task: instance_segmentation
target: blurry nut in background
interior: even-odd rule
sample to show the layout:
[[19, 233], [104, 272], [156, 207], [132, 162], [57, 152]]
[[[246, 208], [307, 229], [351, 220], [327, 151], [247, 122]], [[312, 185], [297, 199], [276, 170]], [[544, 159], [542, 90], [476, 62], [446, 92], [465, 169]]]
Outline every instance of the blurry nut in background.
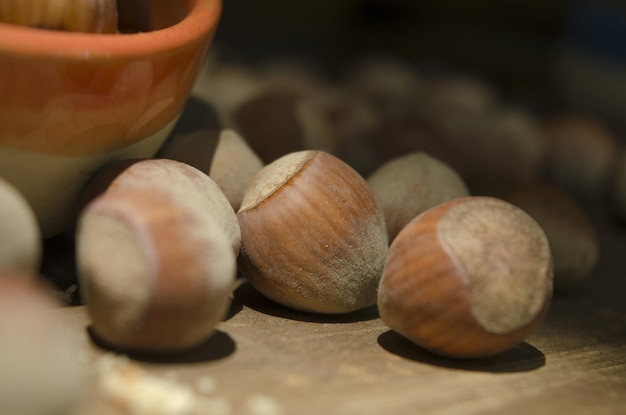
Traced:
[[84, 386], [89, 374], [88, 356], [81, 356], [77, 346], [80, 342], [71, 337], [76, 335], [66, 328], [58, 317], [58, 310], [61, 306], [53, 296], [49, 287], [42, 285], [40, 279], [33, 275], [18, 275], [14, 272], [0, 272], [0, 387], [0, 414], [49, 415], [68, 414], [81, 399], [85, 390]]
[[497, 196], [511, 186], [532, 182], [537, 179], [542, 172], [546, 156], [545, 141], [538, 123], [531, 114], [519, 108], [502, 107], [478, 116], [469, 121], [463, 131], [449, 132], [445, 137], [453, 151], [459, 166], [455, 166], [473, 193]]
[[611, 131], [599, 121], [586, 117], [571, 115], [560, 117], [555, 117], [546, 121], [544, 128], [547, 145], [548, 156], [547, 163], [547, 174], [553, 182], [570, 190], [581, 196], [597, 196], [606, 189], [608, 179], [614, 162], [617, 149], [617, 140]]
[[462, 179], [452, 168], [423, 152], [416, 152], [394, 159], [386, 163], [369, 176], [367, 180], [375, 195], [384, 214], [390, 243], [396, 235], [414, 218], [431, 207], [458, 197], [470, 196]]
[[29, 275], [38, 272], [42, 254], [42, 239], [39, 225], [30, 205], [14, 186], [0, 178], [0, 224], [0, 269], [7, 269], [25, 272]]
[[246, 142], [237, 132], [231, 129], [225, 129], [219, 132], [206, 130], [202, 130], [189, 133], [176, 135], [166, 143], [159, 156], [164, 158], [176, 160], [188, 164], [209, 175], [226, 196], [235, 211], [239, 209], [246, 187], [253, 176], [263, 167], [263, 163]]
[[573, 288], [579, 285], [591, 275], [598, 260], [599, 252], [599, 245], [595, 229], [588, 215], [575, 199], [554, 185], [529, 185], [514, 189], [507, 195], [506, 199], [525, 211], [538, 222], [547, 236], [554, 263], [554, 287], [557, 292]]

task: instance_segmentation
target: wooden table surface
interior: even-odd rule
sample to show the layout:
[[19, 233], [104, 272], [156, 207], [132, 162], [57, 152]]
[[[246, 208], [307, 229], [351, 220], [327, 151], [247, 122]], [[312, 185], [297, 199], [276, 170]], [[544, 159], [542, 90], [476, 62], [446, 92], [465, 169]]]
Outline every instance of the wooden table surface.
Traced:
[[[626, 228], [607, 219], [598, 222], [601, 239], [601, 257], [593, 276], [577, 291], [555, 297], [547, 318], [527, 342], [514, 349], [492, 358], [468, 361], [457, 361], [440, 358], [420, 349], [389, 330], [379, 318], [374, 307], [341, 317], [317, 316], [291, 311], [266, 300], [246, 283], [236, 289], [230, 312], [213, 337], [196, 350], [168, 359], [136, 358], [132, 361], [152, 375], [188, 385], [221, 405], [215, 406], [215, 414], [301, 415], [338, 414], [344, 415], [445, 414], [626, 414]], [[84, 305], [61, 309], [58, 316], [69, 329], [78, 348], [88, 356], [86, 362], [91, 363], [107, 352], [93, 343], [87, 333], [89, 321]], [[79, 414], [114, 414], [95, 398]], [[211, 386], [199, 388], [199, 382]]]

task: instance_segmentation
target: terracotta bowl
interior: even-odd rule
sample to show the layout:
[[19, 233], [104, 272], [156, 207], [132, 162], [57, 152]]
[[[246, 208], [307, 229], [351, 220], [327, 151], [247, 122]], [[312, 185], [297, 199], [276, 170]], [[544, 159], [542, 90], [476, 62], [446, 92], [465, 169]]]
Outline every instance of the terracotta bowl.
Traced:
[[105, 163], [123, 158], [152, 157], [173, 127], [189, 94], [216, 29], [221, 12], [221, 0], [150, 0], [152, 31], [117, 34], [89, 34], [54, 31], [0, 23], [0, 175], [15, 185], [32, 205], [45, 238], [66, 230], [76, 213], [76, 204], [82, 189], [93, 173]]

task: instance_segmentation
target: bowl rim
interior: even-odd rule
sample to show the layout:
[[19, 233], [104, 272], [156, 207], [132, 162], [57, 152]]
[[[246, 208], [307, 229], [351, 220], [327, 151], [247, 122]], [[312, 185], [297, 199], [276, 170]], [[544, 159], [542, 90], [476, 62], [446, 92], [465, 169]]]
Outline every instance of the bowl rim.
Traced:
[[16, 55], [32, 57], [58, 59], [90, 59], [121, 57], [148, 56], [163, 53], [203, 40], [216, 29], [221, 14], [222, 0], [189, 0], [190, 10], [187, 16], [181, 21], [171, 26], [162, 29], [146, 32], [115, 34], [102, 34], [67, 32], [21, 26], [12, 24], [0, 23], [0, 59], [5, 55]]

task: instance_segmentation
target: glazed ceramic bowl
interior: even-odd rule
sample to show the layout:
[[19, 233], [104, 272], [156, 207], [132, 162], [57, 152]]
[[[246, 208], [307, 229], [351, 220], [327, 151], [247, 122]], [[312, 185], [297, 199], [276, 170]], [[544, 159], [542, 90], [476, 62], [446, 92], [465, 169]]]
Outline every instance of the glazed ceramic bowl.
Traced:
[[117, 34], [91, 34], [54, 31], [0, 23], [0, 175], [15, 185], [32, 205], [45, 237], [60, 233], [69, 226], [74, 216], [78, 198], [85, 184], [98, 168], [108, 162], [123, 158], [152, 157], [173, 128], [193, 85], [217, 26], [221, 11], [221, 0], [150, 0], [150, 18], [154, 31]]

